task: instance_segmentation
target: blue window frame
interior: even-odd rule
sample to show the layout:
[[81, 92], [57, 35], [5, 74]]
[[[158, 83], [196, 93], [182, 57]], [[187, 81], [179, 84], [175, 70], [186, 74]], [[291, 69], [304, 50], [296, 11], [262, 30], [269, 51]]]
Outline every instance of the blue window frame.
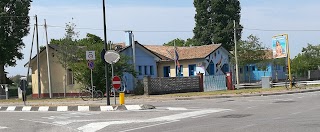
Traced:
[[170, 77], [170, 66], [164, 66], [163, 69], [164, 77]]
[[189, 65], [189, 76], [195, 76], [196, 68], [196, 64], [191, 64], [193, 65]]
[[210, 75], [214, 75], [215, 71], [215, 66], [213, 62], [212, 61], [209, 65], [209, 72], [208, 70], [209, 74]]
[[142, 66], [138, 66], [139, 75], [142, 75]]
[[150, 66], [150, 75], [154, 75], [154, 71], [153, 66]]
[[147, 68], [147, 66], [144, 66], [144, 75], [148, 75]]

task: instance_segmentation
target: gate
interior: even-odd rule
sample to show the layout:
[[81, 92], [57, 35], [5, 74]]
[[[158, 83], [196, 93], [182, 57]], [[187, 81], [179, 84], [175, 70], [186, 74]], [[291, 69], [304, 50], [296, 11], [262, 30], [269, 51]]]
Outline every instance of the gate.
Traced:
[[224, 75], [210, 75], [208, 76], [204, 76], [204, 92], [211, 91], [223, 90], [227, 90], [226, 83], [226, 76]]

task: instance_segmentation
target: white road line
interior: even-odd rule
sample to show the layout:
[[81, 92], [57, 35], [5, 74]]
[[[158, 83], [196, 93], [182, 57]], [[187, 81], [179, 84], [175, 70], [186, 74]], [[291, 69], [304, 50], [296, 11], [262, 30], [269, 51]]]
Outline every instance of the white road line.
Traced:
[[0, 130], [3, 129], [7, 129], [9, 127], [0, 126]]
[[[81, 127], [78, 128], [78, 130], [85, 132], [95, 132], [106, 127], [110, 125], [117, 125], [135, 123], [144, 123], [163, 122], [169, 122], [178, 121], [182, 119], [204, 115], [213, 113], [225, 111], [229, 111], [231, 109], [206, 109], [208, 110], [204, 110], [189, 112], [187, 112], [173, 115], [160, 117], [144, 120], [133, 120], [119, 121], [101, 122], [90, 123]], [[144, 127], [140, 128], [135, 128], [131, 130], [143, 129]], [[125, 130], [128, 131], [130, 130]], [[160, 123], [159, 125], [161, 125]]]
[[48, 111], [49, 110], [49, 106], [40, 106], [38, 110], [39, 111]]
[[57, 109], [57, 111], [68, 111], [68, 106], [58, 106]]
[[22, 111], [30, 111], [32, 107], [30, 106], [24, 106], [22, 109]]
[[145, 126], [131, 129], [126, 130], [122, 131], [119, 132], [127, 132], [137, 130], [151, 127], [155, 126], [164, 125], [162, 124], [167, 124], [175, 122], [178, 122], [176, 121], [168, 121], [170, 122], [159, 123], [152, 125]]
[[7, 111], [14, 111], [16, 107], [17, 106], [8, 106], [7, 109]]
[[78, 122], [82, 122], [95, 121], [93, 120], [69, 120], [65, 121], [57, 121], [53, 122], [54, 124], [65, 125], [72, 123]]
[[78, 106], [78, 111], [89, 111], [89, 106]]

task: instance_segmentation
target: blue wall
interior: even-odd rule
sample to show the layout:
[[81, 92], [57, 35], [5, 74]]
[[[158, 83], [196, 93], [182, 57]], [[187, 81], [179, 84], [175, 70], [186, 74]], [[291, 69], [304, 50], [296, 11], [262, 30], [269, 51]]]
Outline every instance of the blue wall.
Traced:
[[[274, 65], [270, 63], [268, 66], [266, 71], [259, 70], [257, 65], [253, 64], [254, 65], [248, 65], [243, 67], [239, 67], [240, 77], [241, 82], [256, 82], [261, 81], [261, 77], [264, 76], [270, 76], [274, 80], [278, 79], [279, 80], [285, 79], [285, 76], [286, 72], [284, 68], [284, 66], [274, 66]], [[250, 80], [249, 78], [250, 76]]]
[[[157, 67], [155, 57], [157, 56], [155, 56], [151, 53], [138, 44], [137, 43], [135, 48], [136, 50], [136, 70], [138, 77], [137, 75], [137, 80], [142, 80], [144, 76], [158, 77], [157, 76]], [[124, 74], [124, 75], [127, 79], [127, 90], [132, 91], [134, 88], [134, 78], [131, 74], [125, 73]], [[132, 48], [130, 47], [121, 52], [121, 53], [126, 55], [132, 57]], [[154, 68], [153, 69], [153, 75], [150, 75], [150, 67]], [[141, 74], [139, 74], [139, 66], [141, 66]], [[147, 72], [145, 75], [145, 66], [147, 66]], [[130, 61], [129, 64], [132, 64], [132, 61]]]

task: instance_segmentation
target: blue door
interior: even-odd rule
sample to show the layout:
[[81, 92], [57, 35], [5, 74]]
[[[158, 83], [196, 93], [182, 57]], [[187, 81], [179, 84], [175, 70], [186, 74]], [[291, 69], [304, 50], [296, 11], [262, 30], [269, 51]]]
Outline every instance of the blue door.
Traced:
[[164, 77], [170, 77], [170, 66], [165, 66], [163, 67]]
[[191, 64], [193, 65], [189, 65], [189, 76], [195, 76], [196, 64]]

